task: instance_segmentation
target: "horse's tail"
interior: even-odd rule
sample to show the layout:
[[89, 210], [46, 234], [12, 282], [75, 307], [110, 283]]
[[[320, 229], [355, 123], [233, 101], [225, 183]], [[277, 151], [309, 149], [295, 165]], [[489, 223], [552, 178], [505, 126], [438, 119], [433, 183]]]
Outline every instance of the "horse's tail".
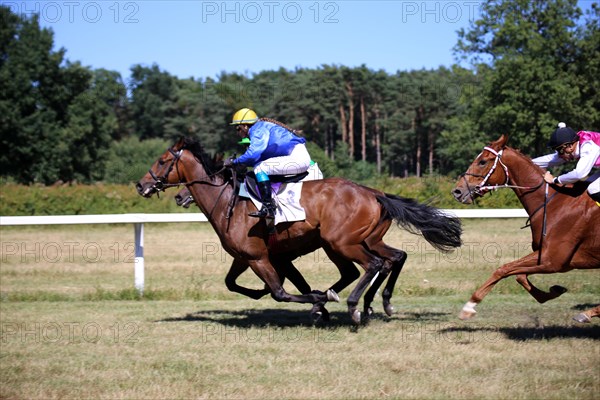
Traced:
[[452, 217], [445, 214], [441, 210], [431, 206], [417, 202], [416, 200], [393, 195], [387, 194], [376, 196], [390, 218], [394, 220], [403, 228], [413, 234], [420, 234], [433, 246], [437, 249], [443, 252], [448, 252], [455, 248], [460, 247], [462, 243], [461, 237], [462, 231], [461, 221], [456, 217]]

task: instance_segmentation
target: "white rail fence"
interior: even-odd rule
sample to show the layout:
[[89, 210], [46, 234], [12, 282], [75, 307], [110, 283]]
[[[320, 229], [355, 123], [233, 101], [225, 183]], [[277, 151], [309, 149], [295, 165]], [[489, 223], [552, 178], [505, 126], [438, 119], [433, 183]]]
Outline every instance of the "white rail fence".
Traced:
[[[203, 213], [170, 213], [166, 214], [119, 214], [85, 215], [29, 216], [0, 216], [0, 226], [48, 225], [93, 224], [134, 224], [135, 259], [134, 264], [134, 286], [139, 293], [143, 295], [145, 275], [144, 256], [143, 252], [144, 242], [144, 223], [151, 223], [208, 222]], [[462, 218], [521, 218], [528, 217], [524, 209], [444, 209], [444, 213]]]

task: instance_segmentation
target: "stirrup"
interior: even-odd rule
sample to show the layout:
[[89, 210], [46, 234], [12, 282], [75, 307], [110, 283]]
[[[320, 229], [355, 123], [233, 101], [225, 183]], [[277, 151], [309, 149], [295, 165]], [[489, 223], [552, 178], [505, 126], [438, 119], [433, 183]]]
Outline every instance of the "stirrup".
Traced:
[[248, 215], [252, 217], [270, 219], [274, 219], [274, 211], [264, 206], [258, 211], [252, 212], [248, 214]]

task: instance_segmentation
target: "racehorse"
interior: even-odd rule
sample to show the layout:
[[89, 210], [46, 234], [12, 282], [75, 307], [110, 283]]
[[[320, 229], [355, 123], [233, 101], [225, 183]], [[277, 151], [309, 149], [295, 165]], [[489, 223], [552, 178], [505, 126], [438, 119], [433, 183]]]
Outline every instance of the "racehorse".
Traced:
[[[549, 292], [545, 292], [535, 287], [528, 279], [528, 275], [566, 272], [575, 269], [591, 269], [600, 268], [600, 209], [590, 197], [572, 189], [546, 184], [543, 178], [544, 171], [519, 151], [506, 146], [508, 136], [502, 135], [499, 139], [484, 148], [458, 180], [453, 192], [455, 199], [462, 203], [469, 204], [491, 190], [504, 187], [513, 189], [528, 214], [532, 237], [533, 253], [499, 267], [484, 284], [476, 290], [460, 312], [459, 319], [469, 319], [476, 314], [475, 308], [500, 280], [515, 274], [517, 280], [540, 304], [564, 294], [567, 290], [560, 286], [552, 286]], [[578, 322], [589, 322], [591, 317], [600, 315], [600, 306], [575, 316]]]
[[[371, 189], [340, 178], [333, 178], [303, 182], [300, 203], [306, 212], [306, 220], [276, 224], [274, 233], [264, 220], [249, 217], [248, 213], [256, 209], [251, 201], [236, 201], [235, 182], [229, 169], [217, 169], [198, 142], [183, 137], [165, 152], [152, 166], [149, 171], [136, 185], [139, 194], [148, 197], [168, 187], [184, 184], [188, 187], [195, 201], [206, 216], [219, 237], [223, 248], [236, 260], [247, 264], [268, 286], [275, 301], [319, 304], [337, 298], [336, 292], [341, 291], [356, 279], [354, 262], [358, 263], [365, 271], [346, 301], [351, 318], [358, 325], [361, 321], [361, 314], [356, 307], [367, 286], [379, 272], [364, 298], [364, 309], [368, 316], [374, 294], [387, 277], [387, 282], [382, 294], [384, 310], [389, 316], [393, 309], [390, 301], [395, 283], [406, 259], [407, 253], [387, 245], [382, 239], [393, 221], [412, 233], [419, 233], [438, 250], [447, 251], [460, 246], [462, 229], [459, 218], [452, 217], [431, 206]], [[341, 278], [324, 293], [319, 291], [298, 295], [287, 293], [282, 286], [278, 275], [271, 261], [270, 253], [292, 253], [305, 254], [321, 246], [341, 273]]]
[[[280, 278], [282, 284], [287, 277], [302, 294], [306, 294], [311, 292], [311, 288], [299, 271], [295, 267], [292, 262], [300, 254], [290, 253], [271, 255], [271, 264], [275, 266]], [[226, 286], [230, 291], [239, 293], [253, 299], [257, 300], [266, 295], [272, 293], [266, 283], [264, 289], [260, 290], [247, 288], [237, 284], [237, 278], [251, 266], [242, 260], [238, 260], [234, 259], [225, 279]], [[187, 208], [195, 202], [188, 188], [184, 187], [174, 196], [177, 205]], [[318, 320], [329, 321], [329, 313], [326, 309], [323, 304], [318, 304], [313, 309], [311, 313], [316, 323]], [[355, 267], [355, 280], [360, 274]]]

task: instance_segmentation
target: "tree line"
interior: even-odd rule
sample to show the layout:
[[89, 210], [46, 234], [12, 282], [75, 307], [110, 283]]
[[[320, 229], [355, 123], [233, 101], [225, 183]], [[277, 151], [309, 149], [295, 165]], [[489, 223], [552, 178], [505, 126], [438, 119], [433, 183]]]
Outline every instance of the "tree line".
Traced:
[[1, 177], [21, 183], [88, 182], [129, 182], [137, 179], [158, 155], [179, 136], [193, 136], [200, 140], [208, 152], [241, 152], [229, 123], [234, 110], [249, 106], [263, 116], [274, 118], [302, 131], [309, 143], [310, 154], [327, 169], [327, 175], [341, 174], [358, 180], [377, 174], [396, 176], [450, 175], [462, 172], [485, 143], [505, 132], [511, 136], [511, 145], [530, 155], [544, 154], [548, 136], [560, 120], [577, 129], [600, 130], [600, 9], [595, 2], [584, 16], [574, 0], [535, 1], [515, 0], [508, 2], [487, 1], [481, 5], [481, 16], [458, 34], [454, 50], [458, 63], [449, 68], [388, 72], [361, 66], [324, 65], [309, 69], [263, 71], [249, 75], [223, 72], [216, 78], [178, 78], [156, 65], [134, 65], [127, 83], [118, 72], [85, 67], [66, 58], [66, 49], [53, 50], [53, 31], [40, 27], [37, 16], [15, 15], [8, 7], [0, 7], [2, 24], [0, 28], [0, 140], [3, 150], [0, 156]]

